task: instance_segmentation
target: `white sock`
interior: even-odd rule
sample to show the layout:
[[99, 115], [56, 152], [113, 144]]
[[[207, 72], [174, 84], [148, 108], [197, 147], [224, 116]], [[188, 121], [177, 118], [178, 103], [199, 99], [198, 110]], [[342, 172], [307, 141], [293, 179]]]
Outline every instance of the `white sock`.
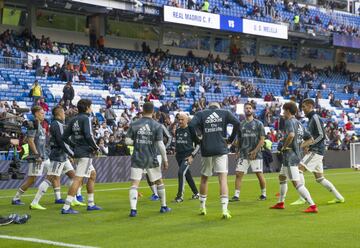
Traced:
[[65, 203], [63, 207], [63, 209], [68, 210], [70, 207], [71, 202], [73, 201], [74, 197], [70, 195], [67, 195], [67, 197], [65, 201]]
[[222, 204], [222, 209], [223, 213], [228, 211], [228, 203], [229, 201], [228, 196], [224, 195], [223, 195], [221, 197], [220, 195], [221, 206]]
[[234, 196], [239, 198], [240, 196], [240, 190], [235, 190], [235, 192]]
[[261, 195], [266, 196], [266, 188], [262, 189], [261, 190]]
[[75, 195], [80, 196], [81, 194], [81, 192], [82, 186], [80, 186], [77, 191], [77, 194]]
[[301, 184], [299, 185], [298, 185], [296, 189], [301, 196], [302, 197], [311, 205], [309, 206], [315, 205], [314, 201], [313, 201], [309, 192], [305, 186]]
[[158, 192], [157, 185], [155, 184], [153, 185], [150, 186], [150, 187], [153, 194], [158, 196]]
[[24, 193], [26, 191], [24, 191], [20, 188], [19, 188], [16, 194], [13, 199], [14, 200], [19, 200]]
[[61, 199], [61, 194], [60, 187], [56, 187], [58, 188], [54, 188], [55, 199], [57, 200]]
[[38, 204], [40, 200], [51, 184], [48, 180], [44, 180], [39, 186], [38, 190], [31, 204], [34, 205]]
[[[303, 172], [300, 170], [299, 171], [299, 181], [301, 185], [302, 183], [305, 187], [305, 181]], [[303, 201], [307, 201], [301, 196], [300, 195], [300, 199], [305, 200]]]
[[160, 184], [162, 185], [157, 185], [157, 192], [159, 196], [161, 204], [162, 207], [166, 206], [166, 197], [165, 188], [164, 184]]
[[323, 177], [319, 178], [318, 177], [317, 182], [318, 182], [327, 189], [334, 194], [335, 197], [339, 200], [341, 200], [345, 198], [340, 194], [332, 183]]
[[284, 202], [285, 200], [285, 199], [287, 192], [288, 188], [287, 181], [280, 181], [280, 193], [279, 202]]
[[207, 195], [203, 195], [201, 193], [199, 197], [200, 203], [200, 208], [202, 209], [206, 208], [206, 205]]
[[138, 192], [137, 187], [131, 187], [129, 191], [130, 208], [134, 210], [136, 210], [138, 196]]
[[94, 193], [88, 193], [88, 206], [91, 207], [95, 205], [94, 200]]

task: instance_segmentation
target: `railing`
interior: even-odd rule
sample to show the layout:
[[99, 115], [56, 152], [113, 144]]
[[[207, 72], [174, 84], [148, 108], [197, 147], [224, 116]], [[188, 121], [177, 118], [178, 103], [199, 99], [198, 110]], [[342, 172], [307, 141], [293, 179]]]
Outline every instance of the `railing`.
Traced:
[[0, 67], [3, 68], [24, 68], [25, 64], [29, 63], [27, 62], [29, 61], [25, 58], [6, 57], [0, 57]]

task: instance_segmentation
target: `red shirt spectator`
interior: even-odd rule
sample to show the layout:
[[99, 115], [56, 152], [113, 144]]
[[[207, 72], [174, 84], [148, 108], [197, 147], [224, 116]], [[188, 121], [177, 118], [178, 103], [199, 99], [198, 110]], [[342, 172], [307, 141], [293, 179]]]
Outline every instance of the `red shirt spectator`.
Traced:
[[348, 131], [352, 131], [354, 128], [354, 126], [351, 121], [348, 121], [345, 125], [345, 130]]

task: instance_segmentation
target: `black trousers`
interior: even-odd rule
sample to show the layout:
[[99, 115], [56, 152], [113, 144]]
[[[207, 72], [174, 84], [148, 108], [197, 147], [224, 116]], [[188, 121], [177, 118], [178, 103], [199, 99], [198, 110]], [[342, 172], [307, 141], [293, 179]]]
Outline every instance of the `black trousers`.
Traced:
[[176, 157], [179, 167], [178, 176], [178, 190], [177, 197], [183, 197], [183, 196], [185, 185], [184, 179], [186, 179], [187, 182], [193, 193], [194, 194], [198, 194], [198, 191], [189, 169], [189, 165], [186, 159], [186, 157], [180, 157], [182, 158]]

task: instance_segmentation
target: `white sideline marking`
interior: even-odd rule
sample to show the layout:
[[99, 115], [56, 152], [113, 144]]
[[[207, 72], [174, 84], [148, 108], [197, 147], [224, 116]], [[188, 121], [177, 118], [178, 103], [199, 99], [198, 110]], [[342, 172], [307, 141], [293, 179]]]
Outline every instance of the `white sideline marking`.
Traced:
[[[95, 191], [98, 192], [105, 192], [112, 191], [125, 190], [129, 190], [129, 187], [121, 188], [120, 186], [119, 188], [99, 189]], [[356, 172], [341, 172], [337, 173], [332, 173], [327, 175], [333, 175], [352, 174], [356, 174]], [[166, 187], [176, 187], [179, 185], [177, 184], [165, 184]], [[242, 180], [245, 181], [256, 181], [259, 179], [255, 178], [247, 179], [246, 178]], [[21, 196], [24, 197], [31, 197], [37, 195], [35, 194], [25, 194]], [[11, 198], [13, 198], [13, 194], [12, 196], [0, 196], [0, 199]], [[267, 178], [264, 179], [268, 180], [274, 180], [279, 178], [277, 177], [271, 177]], [[146, 189], [150, 186], [144, 186], [142, 187], [138, 187], [138, 189]], [[211, 182], [207, 182], [210, 184], [217, 184], [218, 182], [219, 181], [215, 181]], [[234, 180], [228, 180], [228, 183], [234, 182]], [[309, 176], [307, 177], [312, 177], [312, 176], [309, 172], [308, 174]], [[47, 193], [44, 195], [49, 195], [53, 193]], [[231, 177], [234, 177], [236, 175], [231, 175]], [[109, 183], [102, 183], [105, 184], [111, 184]]]
[[29, 238], [13, 236], [4, 235], [0, 235], [0, 239], [6, 239], [24, 241], [38, 243], [43, 244], [47, 244], [57, 246], [65, 247], [80, 248], [97, 248], [99, 247], [87, 246], [79, 245], [66, 243], [53, 241], [48, 240], [44, 240], [35, 238]]

